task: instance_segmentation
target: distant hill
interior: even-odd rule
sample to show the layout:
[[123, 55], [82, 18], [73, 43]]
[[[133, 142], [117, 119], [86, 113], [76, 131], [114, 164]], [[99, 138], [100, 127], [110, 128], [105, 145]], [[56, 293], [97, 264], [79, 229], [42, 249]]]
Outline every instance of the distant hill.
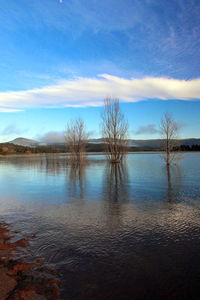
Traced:
[[[66, 144], [62, 143], [42, 143], [35, 140], [20, 137], [8, 142], [11, 144], [28, 147], [49, 146], [62, 147]], [[160, 139], [156, 139], [142, 140], [129, 139], [129, 147], [134, 148], [140, 148], [145, 149], [143, 148], [154, 149], [159, 149], [161, 144], [161, 140]], [[196, 145], [200, 145], [200, 138], [192, 138], [188, 139], [181, 139], [178, 141], [180, 146], [181, 145], [189, 146]], [[97, 138], [99, 139], [89, 139], [89, 148], [93, 147], [95, 149], [99, 147], [102, 148], [101, 146], [103, 143], [103, 139], [101, 138]]]
[[[46, 144], [38, 142], [34, 140], [23, 138], [18, 138], [6, 143], [0, 143], [0, 155], [13, 154], [26, 154], [49, 153], [66, 153], [67, 149], [66, 144], [62, 143]], [[160, 141], [158, 138], [153, 140], [129, 140], [129, 152], [152, 151], [160, 151]], [[184, 151], [200, 151], [200, 139], [183, 139], [179, 141], [179, 146], [177, 150]], [[91, 139], [86, 146], [86, 152], [104, 152], [105, 146], [102, 139]]]
[[8, 142], [8, 143], [21, 146], [29, 147], [33, 147], [38, 146], [39, 143], [38, 142], [34, 140], [21, 137], [20, 137], [18, 138], [17, 138], [13, 140]]
[[188, 139], [181, 139], [179, 143], [183, 145], [191, 146], [194, 145], [200, 145], [200, 138], [192, 138]]
[[[160, 139], [156, 139], [142, 140], [129, 139], [129, 145], [130, 147], [147, 148], [160, 148], [161, 142], [161, 140]], [[182, 139], [178, 140], [179, 144], [182, 145], [190, 146], [195, 145], [200, 145], [200, 138], [191, 138], [189, 139]], [[104, 141], [100, 138], [98, 139], [91, 139], [90, 138], [89, 143], [94, 144], [102, 144], [103, 142]]]
[[[161, 140], [159, 139], [154, 139], [150, 140], [130, 140], [131, 146], [140, 147], [147, 147], [156, 148], [160, 148], [161, 144]], [[179, 145], [185, 145], [189, 146], [196, 145], [200, 145], [200, 139], [196, 139], [193, 138], [189, 139], [179, 139], [178, 142]]]

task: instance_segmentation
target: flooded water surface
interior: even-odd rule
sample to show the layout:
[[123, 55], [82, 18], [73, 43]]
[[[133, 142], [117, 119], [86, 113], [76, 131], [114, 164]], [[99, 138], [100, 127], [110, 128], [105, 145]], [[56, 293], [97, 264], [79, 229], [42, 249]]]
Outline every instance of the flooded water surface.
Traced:
[[57, 271], [57, 276], [60, 281], [61, 299], [177, 299], [200, 299], [199, 285], [200, 279], [200, 159], [200, 153], [186, 153], [177, 165], [172, 165], [170, 169], [166, 167], [158, 153], [137, 153], [128, 155], [126, 162], [122, 165], [107, 165], [104, 155], [89, 155], [87, 161], [83, 166], [68, 166], [65, 155], [12, 156], [0, 158], [0, 221], [9, 223], [12, 229], [32, 237], [27, 251], [29, 256], [45, 259], [49, 266]]

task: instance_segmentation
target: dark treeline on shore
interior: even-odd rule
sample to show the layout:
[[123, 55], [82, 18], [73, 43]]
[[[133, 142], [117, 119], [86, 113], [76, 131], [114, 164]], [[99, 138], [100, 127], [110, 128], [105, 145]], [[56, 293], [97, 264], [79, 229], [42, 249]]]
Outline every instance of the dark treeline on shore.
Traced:
[[[68, 153], [67, 148], [65, 144], [56, 144], [39, 146], [31, 147], [26, 146], [16, 145], [9, 143], [0, 143], [0, 154], [29, 154], [50, 153]], [[102, 143], [95, 144], [91, 143], [87, 143], [86, 148], [86, 152], [91, 152], [93, 153], [98, 152], [103, 153], [106, 146]], [[140, 147], [135, 147], [132, 146], [128, 147], [128, 152], [156, 151], [160, 151], [161, 149], [162, 148], [156, 147], [146, 147], [148, 146]], [[192, 144], [194, 145], [180, 145], [173, 150], [178, 151], [200, 151], [200, 145], [196, 144]]]
[[181, 145], [180, 148], [179, 146], [177, 150], [184, 151], [200, 151], [200, 145], [196, 144], [194, 144], [190, 146], [188, 145]]

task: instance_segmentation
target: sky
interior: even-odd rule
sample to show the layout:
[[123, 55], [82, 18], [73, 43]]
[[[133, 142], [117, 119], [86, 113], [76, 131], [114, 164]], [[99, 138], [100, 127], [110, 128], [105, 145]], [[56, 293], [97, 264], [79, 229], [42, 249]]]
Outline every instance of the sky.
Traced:
[[177, 122], [181, 125], [180, 138], [200, 137], [200, 0], [192, 0], [66, 0], [0, 0], [0, 142], [8, 141], [20, 136], [40, 140], [48, 138], [59, 139], [66, 127], [67, 123], [74, 119], [81, 117], [85, 122], [87, 129], [93, 138], [101, 136], [99, 123], [105, 97], [119, 98], [122, 110], [129, 123], [129, 137], [135, 139], [149, 139], [160, 138], [159, 128], [160, 120], [165, 112], [169, 112]]

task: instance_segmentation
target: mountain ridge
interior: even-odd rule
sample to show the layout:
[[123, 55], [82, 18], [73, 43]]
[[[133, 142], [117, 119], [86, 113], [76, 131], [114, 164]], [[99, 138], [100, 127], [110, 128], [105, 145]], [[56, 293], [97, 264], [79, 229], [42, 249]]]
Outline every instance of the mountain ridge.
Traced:
[[[161, 139], [129, 139], [129, 146], [132, 147], [147, 147], [158, 148], [160, 147]], [[41, 142], [31, 139], [20, 137], [18, 138], [17, 138], [8, 142], [8, 143], [16, 145], [32, 147], [34, 147], [42, 145], [49, 145], [58, 144], [62, 145], [66, 143], [62, 142], [64, 143], [58, 143], [54, 142], [50, 143], [45, 143]], [[200, 138], [188, 138], [184, 139], [180, 139], [178, 140], [180, 145], [192, 146], [193, 145], [200, 145]], [[102, 138], [99, 138], [95, 139], [89, 139], [89, 143], [92, 144], [101, 144], [103, 143], [103, 139]]]
[[12, 144], [22, 146], [27, 146], [31, 147], [38, 146], [39, 144], [39, 142], [35, 140], [21, 137], [17, 137], [19, 138], [15, 138], [15, 139], [8, 142], [10, 144]]

